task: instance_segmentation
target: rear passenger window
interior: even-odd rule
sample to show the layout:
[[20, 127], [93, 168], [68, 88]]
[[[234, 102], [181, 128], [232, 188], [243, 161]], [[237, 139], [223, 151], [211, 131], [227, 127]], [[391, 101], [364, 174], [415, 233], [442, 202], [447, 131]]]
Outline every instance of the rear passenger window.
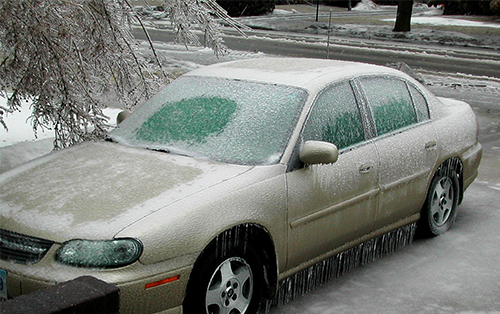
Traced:
[[356, 100], [353, 91], [349, 82], [343, 82], [332, 86], [323, 91], [318, 98], [314, 106], [306, 124], [303, 135], [304, 140], [314, 140], [330, 142], [336, 145], [338, 149], [344, 148], [363, 141], [364, 139], [364, 130]]
[[409, 84], [410, 92], [412, 97], [416, 112], [419, 123], [421, 121], [428, 120], [429, 118], [428, 104], [425, 98], [414, 86], [410, 85]]
[[397, 79], [381, 77], [367, 77], [360, 79], [371, 112], [372, 112], [378, 135], [386, 134], [401, 128], [408, 126], [417, 122], [417, 118], [407, 86], [405, 82]]

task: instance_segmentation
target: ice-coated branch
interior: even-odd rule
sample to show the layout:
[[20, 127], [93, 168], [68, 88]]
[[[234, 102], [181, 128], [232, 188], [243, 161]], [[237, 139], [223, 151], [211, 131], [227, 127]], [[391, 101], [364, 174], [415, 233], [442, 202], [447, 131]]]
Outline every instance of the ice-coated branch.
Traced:
[[[161, 85], [168, 82], [168, 78], [161, 66], [160, 56], [156, 52], [145, 27], [129, 0], [0, 0], [0, 97], [7, 98], [7, 106], [0, 109], [0, 124], [7, 129], [3, 116], [20, 109], [25, 101], [31, 102], [31, 122], [35, 135], [38, 130], [50, 129], [55, 131], [54, 148], [62, 148], [79, 142], [104, 136], [108, 119], [103, 112], [107, 101], [119, 102], [125, 109], [130, 109], [155, 93]], [[214, 0], [160, 0], [178, 35], [178, 40], [186, 44], [200, 44], [194, 29], [204, 31], [206, 44], [218, 55], [227, 52], [220, 35], [223, 22], [242, 32], [243, 27], [232, 20]], [[141, 26], [152, 49], [154, 58], [153, 62], [144, 59], [131, 32], [133, 22]]]
[[50, 129], [55, 131], [55, 148], [61, 148], [83, 141], [103, 136], [108, 118], [103, 114], [104, 102], [110, 96], [122, 103], [124, 108], [129, 108], [151, 96], [162, 82], [161, 68], [150, 69], [150, 64], [138, 53], [137, 44], [130, 31], [131, 21], [136, 18], [133, 8], [126, 0], [0, 0], [0, 88], [7, 99], [7, 108], [3, 108], [0, 114], [0, 123], [6, 127], [3, 119], [4, 115], [20, 109], [23, 102], [27, 100], [32, 103], [31, 122], [36, 135], [37, 130]]
[[174, 27], [177, 33], [177, 41], [184, 43], [186, 45], [201, 45], [198, 37], [194, 32], [196, 26], [205, 36], [205, 41], [204, 45], [212, 49], [216, 55], [225, 54], [227, 49], [222, 40], [222, 23], [225, 23], [232, 28], [237, 30], [241, 35], [246, 36], [243, 30], [248, 30], [248, 28], [232, 19], [223, 8], [218, 5], [215, 0], [161, 0], [166, 13]]

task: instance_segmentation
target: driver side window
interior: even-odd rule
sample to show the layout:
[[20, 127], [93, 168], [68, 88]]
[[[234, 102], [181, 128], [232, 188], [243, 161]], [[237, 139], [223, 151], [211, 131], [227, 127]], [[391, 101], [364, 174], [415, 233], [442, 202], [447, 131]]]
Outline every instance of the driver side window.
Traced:
[[354, 93], [349, 82], [343, 82], [329, 87], [322, 92], [317, 99], [313, 107], [305, 127], [303, 134], [303, 141], [313, 140], [329, 142], [335, 144], [339, 150], [363, 141], [364, 139], [364, 130], [360, 114]]

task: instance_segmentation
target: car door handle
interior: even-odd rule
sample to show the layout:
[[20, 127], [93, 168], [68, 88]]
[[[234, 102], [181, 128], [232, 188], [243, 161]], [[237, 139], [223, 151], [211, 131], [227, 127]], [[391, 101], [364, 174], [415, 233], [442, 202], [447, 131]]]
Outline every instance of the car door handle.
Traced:
[[363, 164], [365, 165], [361, 165], [359, 169], [359, 172], [365, 174], [365, 173], [369, 173], [372, 170], [373, 166], [369, 164]]
[[437, 144], [436, 141], [431, 141], [427, 143], [426, 142], [425, 148], [426, 150], [431, 151], [436, 149], [437, 148]]

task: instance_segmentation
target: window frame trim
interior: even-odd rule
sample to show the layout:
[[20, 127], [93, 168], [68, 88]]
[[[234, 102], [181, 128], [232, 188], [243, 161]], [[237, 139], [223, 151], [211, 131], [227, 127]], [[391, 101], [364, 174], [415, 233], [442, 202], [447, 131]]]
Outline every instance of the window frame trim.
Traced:
[[429, 101], [426, 96], [426, 95], [418, 86], [407, 80], [405, 80], [412, 102], [417, 118], [417, 120], [419, 120], [419, 116], [417, 111], [416, 102], [412, 93], [410, 87], [413, 87], [422, 97], [424, 99], [426, 112], [426, 119], [417, 122], [419, 123], [424, 122], [428, 120], [431, 120], [431, 117], [429, 105]]

